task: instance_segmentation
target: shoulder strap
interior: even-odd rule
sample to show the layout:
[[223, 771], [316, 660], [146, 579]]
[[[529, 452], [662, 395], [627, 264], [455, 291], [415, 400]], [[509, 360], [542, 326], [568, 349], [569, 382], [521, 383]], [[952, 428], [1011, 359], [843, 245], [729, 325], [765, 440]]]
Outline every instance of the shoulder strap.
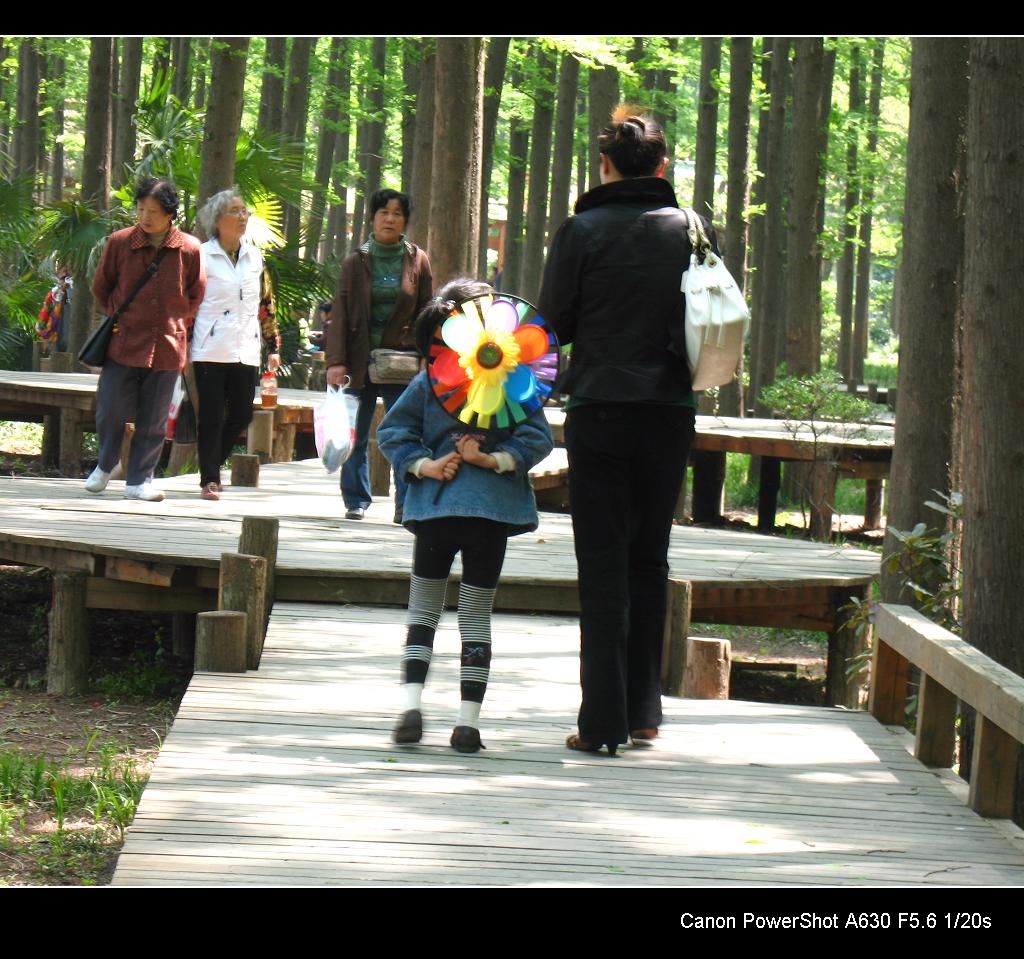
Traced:
[[112, 314], [112, 318], [116, 320], [128, 307], [144, 285], [155, 275], [164, 256], [168, 252], [169, 248], [165, 246], [160, 248], [155, 257], [142, 276], [125, 300]]
[[691, 208], [687, 207], [682, 210], [686, 218], [688, 235], [694, 251], [698, 253], [698, 258], [701, 263], [707, 254], [712, 250], [711, 244], [706, 234], [700, 216]]

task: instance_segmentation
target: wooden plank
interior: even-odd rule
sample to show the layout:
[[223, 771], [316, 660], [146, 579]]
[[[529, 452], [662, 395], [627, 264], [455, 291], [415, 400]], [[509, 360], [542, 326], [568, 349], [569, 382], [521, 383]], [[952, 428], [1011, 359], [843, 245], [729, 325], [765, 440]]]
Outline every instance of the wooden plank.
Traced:
[[957, 698], [929, 675], [925, 674], [921, 678], [921, 684], [918, 695], [918, 703], [915, 754], [921, 762], [930, 767], [950, 768], [953, 764], [955, 753], [955, 724], [957, 712]]
[[979, 713], [976, 718], [972, 752], [971, 775], [968, 800], [970, 807], [980, 815], [995, 818], [1010, 819], [1014, 812], [1014, 798], [1017, 779], [1017, 761], [1020, 747], [1013, 737], [984, 715]]
[[135, 582], [113, 580], [97, 577], [88, 577], [86, 592], [86, 607], [93, 608], [180, 613], [195, 613], [216, 608], [216, 591], [186, 586], [161, 587]]
[[171, 586], [172, 579], [176, 570], [175, 566], [169, 564], [140, 562], [122, 557], [109, 557], [105, 563], [105, 576], [110, 579], [139, 583], [156, 586], [167, 587]]

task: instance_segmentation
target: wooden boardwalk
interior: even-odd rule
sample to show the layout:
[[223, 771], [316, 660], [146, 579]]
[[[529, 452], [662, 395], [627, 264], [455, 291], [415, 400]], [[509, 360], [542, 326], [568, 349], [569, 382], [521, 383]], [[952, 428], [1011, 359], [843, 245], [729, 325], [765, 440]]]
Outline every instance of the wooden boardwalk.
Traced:
[[396, 609], [277, 604], [260, 670], [242, 675], [199, 674], [194, 678], [158, 760], [118, 864], [113, 884], [457, 885], [1007, 885], [1024, 883], [1024, 844], [1020, 830], [980, 818], [903, 747], [908, 734], [879, 724], [867, 713], [807, 707], [666, 699], [664, 736], [653, 749], [625, 749], [616, 759], [569, 752], [562, 744], [578, 705], [577, 623], [571, 618], [503, 613], [495, 617], [493, 674], [481, 721], [486, 751], [465, 757], [446, 745], [458, 700], [458, 639], [450, 613], [442, 626], [425, 699], [426, 733], [421, 746], [395, 747], [388, 733], [401, 707], [397, 678], [404, 614]]

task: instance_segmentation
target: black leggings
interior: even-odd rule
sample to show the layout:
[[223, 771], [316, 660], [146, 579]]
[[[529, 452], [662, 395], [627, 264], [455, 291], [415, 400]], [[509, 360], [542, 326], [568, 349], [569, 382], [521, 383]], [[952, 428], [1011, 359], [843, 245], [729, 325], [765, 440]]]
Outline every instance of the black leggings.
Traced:
[[461, 552], [463, 568], [462, 581], [469, 585], [492, 590], [497, 586], [503, 564], [507, 543], [508, 530], [506, 524], [475, 517], [445, 517], [440, 519], [420, 521], [416, 524], [413, 572], [416, 576], [437, 580], [447, 579], [456, 554]]

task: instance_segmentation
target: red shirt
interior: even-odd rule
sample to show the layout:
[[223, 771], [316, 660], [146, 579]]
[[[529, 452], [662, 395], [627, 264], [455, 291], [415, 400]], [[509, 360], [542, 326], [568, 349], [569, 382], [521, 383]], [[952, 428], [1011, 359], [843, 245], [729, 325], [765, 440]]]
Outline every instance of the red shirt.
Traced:
[[[167, 249], [155, 275], [144, 285], [118, 320], [118, 331], [111, 339], [107, 357], [123, 365], [164, 370], [183, 369], [187, 353], [187, 323], [195, 314], [205, 292], [206, 276], [200, 253], [200, 243], [196, 238], [179, 230], [172, 223], [162, 245]], [[117, 231], [109, 237], [93, 280], [92, 291], [103, 313], [110, 314], [125, 301], [158, 252], [139, 225]]]

